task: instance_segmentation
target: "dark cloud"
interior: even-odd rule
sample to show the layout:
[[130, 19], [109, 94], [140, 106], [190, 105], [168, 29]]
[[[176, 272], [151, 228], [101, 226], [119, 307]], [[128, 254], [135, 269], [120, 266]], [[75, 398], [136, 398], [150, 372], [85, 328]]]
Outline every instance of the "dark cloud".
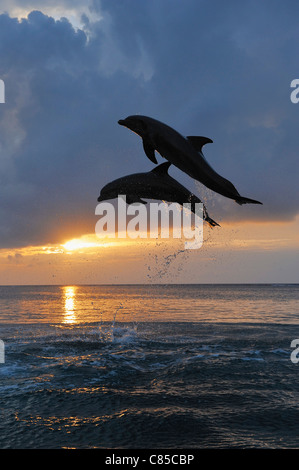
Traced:
[[[1, 207], [2, 225], [0, 229], [0, 246], [16, 246], [54, 242], [94, 230], [95, 221], [94, 210], [100, 188], [111, 179], [133, 172], [145, 171], [152, 166], [144, 155], [140, 138], [117, 125], [117, 120], [131, 114], [143, 113], [162, 120], [186, 135], [206, 135], [215, 141], [206, 148], [206, 156], [214, 168], [234, 183], [242, 195], [263, 201], [265, 206], [240, 208], [233, 202], [200, 190], [207, 197], [206, 204], [213, 207], [212, 218], [280, 220], [292, 218], [298, 211], [298, 150], [299, 136], [297, 130], [299, 106], [290, 102], [290, 81], [297, 76], [296, 46], [299, 34], [296, 20], [299, 8], [294, 2], [241, 2], [157, 0], [146, 2], [135, 0], [95, 1], [92, 9], [103, 18], [93, 23], [85, 21], [85, 31], [74, 29], [67, 19], [56, 20], [38, 11], [31, 12], [27, 19], [19, 20], [0, 14], [0, 78], [4, 79], [6, 87], [6, 103], [0, 105]], [[170, 173], [193, 190], [199, 187], [180, 171], [172, 167]]]

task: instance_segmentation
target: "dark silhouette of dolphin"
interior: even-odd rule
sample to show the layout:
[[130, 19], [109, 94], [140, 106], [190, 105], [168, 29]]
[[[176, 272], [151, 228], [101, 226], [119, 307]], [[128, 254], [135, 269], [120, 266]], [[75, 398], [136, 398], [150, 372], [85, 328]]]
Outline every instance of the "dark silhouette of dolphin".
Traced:
[[[128, 204], [139, 203], [147, 204], [140, 198], [144, 198], [178, 203], [183, 206], [184, 203], [191, 203], [191, 211], [195, 213], [195, 203], [201, 203], [200, 199], [168, 174], [168, 169], [171, 164], [170, 161], [159, 165], [149, 172], [143, 173], [138, 173], [122, 177], [111, 182], [103, 187], [97, 200], [100, 202], [109, 199], [113, 199], [118, 197], [118, 195], [126, 195], [126, 201]], [[204, 205], [203, 207], [203, 218], [211, 227], [216, 226], [220, 225], [210, 218]]]
[[134, 132], [142, 138], [144, 151], [150, 160], [154, 163], [158, 163], [155, 156], [155, 149], [163, 157], [190, 176], [214, 191], [226, 197], [234, 200], [240, 205], [249, 203], [256, 204], [262, 204], [261, 202], [241, 196], [235, 187], [232, 183], [215, 172], [206, 160], [202, 152], [203, 145], [214, 142], [207, 137], [197, 136], [192, 136], [184, 137], [172, 128], [165, 124], [159, 121], [149, 117], [140, 115], [134, 115], [118, 121], [119, 124], [128, 128]]

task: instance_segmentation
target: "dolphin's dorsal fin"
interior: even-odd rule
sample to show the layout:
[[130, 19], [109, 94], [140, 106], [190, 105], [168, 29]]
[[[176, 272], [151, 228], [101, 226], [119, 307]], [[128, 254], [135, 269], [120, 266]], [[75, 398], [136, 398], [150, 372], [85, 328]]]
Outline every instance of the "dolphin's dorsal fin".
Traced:
[[151, 171], [151, 172], [161, 176], [166, 175], [168, 175], [168, 171], [169, 167], [171, 164], [171, 162], [166, 162], [159, 165], [152, 170]]
[[188, 141], [190, 142], [196, 151], [200, 151], [201, 152], [203, 145], [207, 144], [208, 143], [212, 143], [214, 142], [210, 139], [206, 137], [200, 136], [187, 136]]

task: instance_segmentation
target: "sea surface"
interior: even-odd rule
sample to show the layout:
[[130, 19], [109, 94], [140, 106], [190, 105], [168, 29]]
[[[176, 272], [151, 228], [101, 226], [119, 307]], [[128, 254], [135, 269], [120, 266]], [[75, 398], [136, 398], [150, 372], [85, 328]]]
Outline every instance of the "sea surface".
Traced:
[[0, 286], [0, 346], [4, 344], [0, 356], [0, 448], [52, 449], [57, 448], [148, 449], [257, 448], [299, 448], [299, 364], [292, 340], [299, 338], [299, 285], [172, 285], [118, 286]]

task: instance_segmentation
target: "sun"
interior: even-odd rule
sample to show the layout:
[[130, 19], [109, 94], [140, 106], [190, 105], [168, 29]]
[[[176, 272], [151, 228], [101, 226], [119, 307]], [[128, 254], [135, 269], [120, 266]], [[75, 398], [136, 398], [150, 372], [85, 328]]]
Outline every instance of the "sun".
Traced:
[[[94, 253], [98, 251], [98, 249], [118, 247], [123, 247], [132, 245], [136, 245], [138, 243], [143, 243], [144, 239], [135, 239], [123, 238], [119, 239], [117, 238], [113, 239], [109, 238], [100, 238], [96, 235], [92, 234], [86, 234], [79, 238], [75, 238], [67, 241], [63, 244], [59, 245], [59, 249], [68, 254], [79, 252], [83, 252], [89, 250], [89, 253], [91, 253], [93, 248]], [[156, 242], [156, 239], [153, 241]]]
[[72, 251], [81, 249], [88, 248], [96, 247], [100, 245], [99, 243], [82, 241], [83, 240], [77, 239], [73, 239], [63, 244], [65, 245], [61, 245], [68, 251]]
[[69, 252], [87, 249], [93, 248], [97, 248], [107, 246], [107, 242], [104, 241], [106, 240], [101, 240], [95, 236], [93, 235], [86, 235], [79, 238], [72, 239], [61, 245], [67, 252]]

